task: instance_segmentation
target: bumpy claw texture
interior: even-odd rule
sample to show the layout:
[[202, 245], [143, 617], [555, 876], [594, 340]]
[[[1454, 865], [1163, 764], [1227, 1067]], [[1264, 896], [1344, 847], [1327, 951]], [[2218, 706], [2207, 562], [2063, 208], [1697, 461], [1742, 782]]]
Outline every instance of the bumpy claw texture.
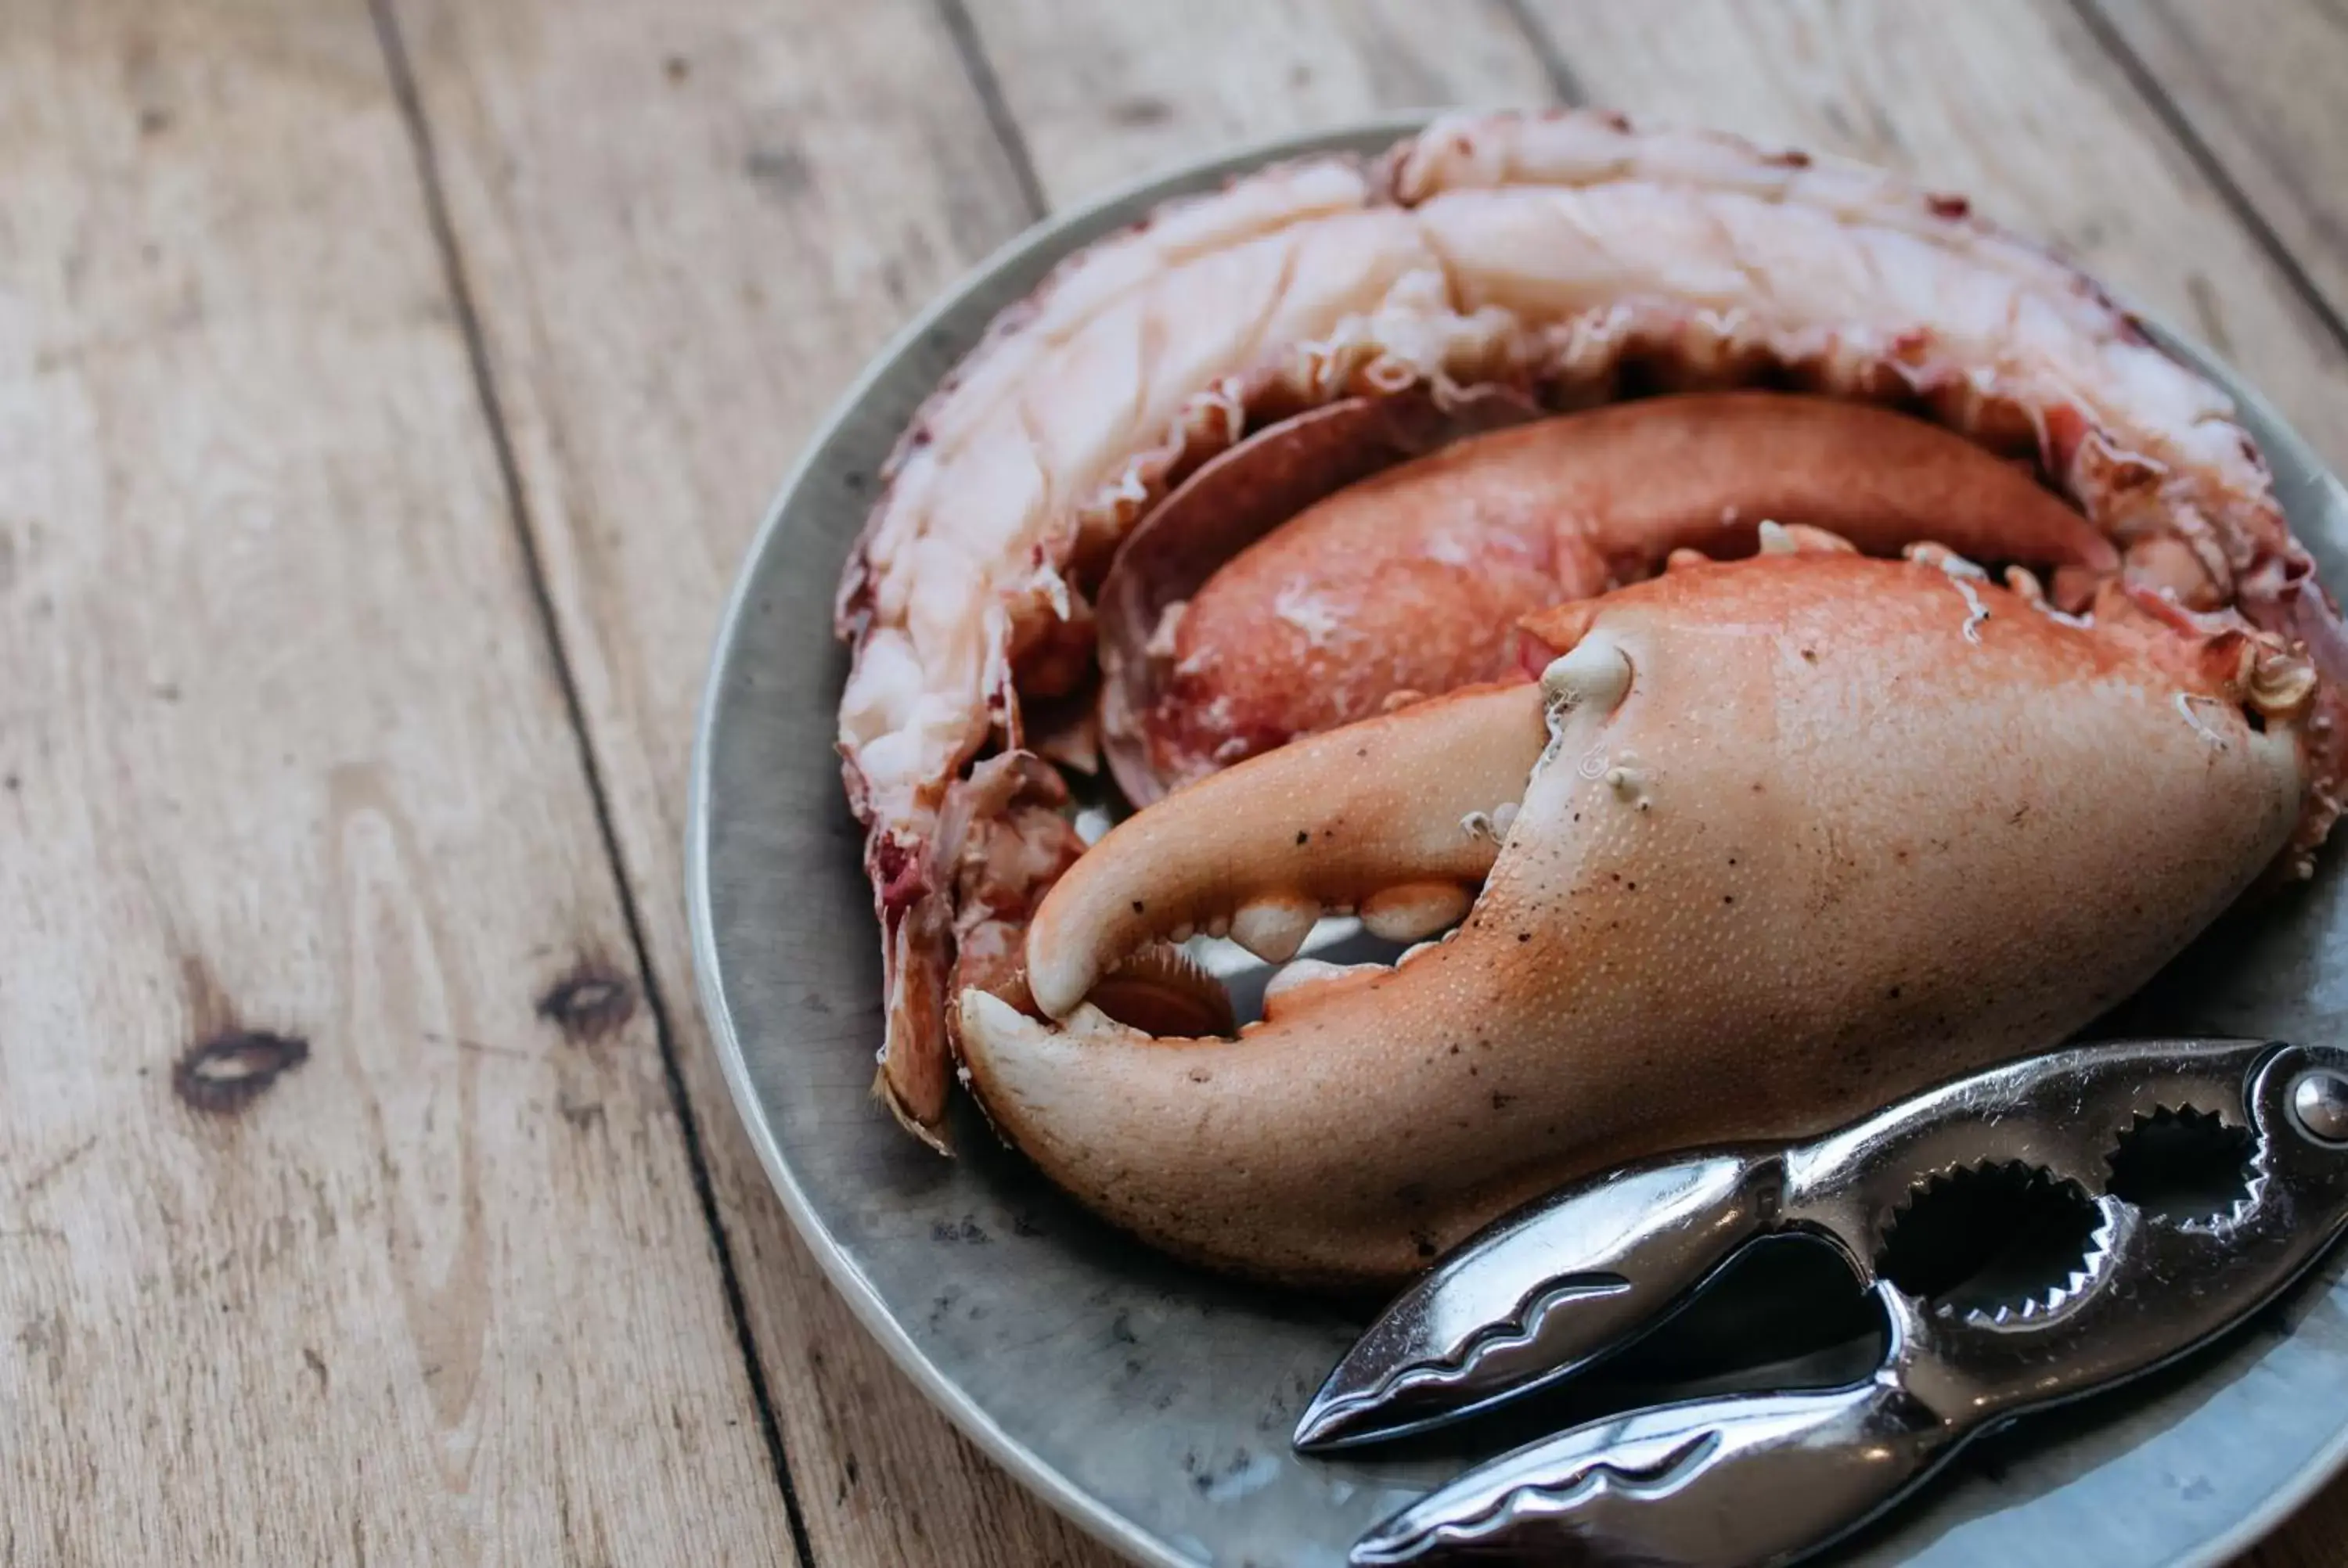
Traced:
[[[1047, 896], [1027, 938], [1038, 1020], [977, 991], [959, 1000], [969, 1072], [986, 1112], [1050, 1176], [1113, 1221], [1178, 1254], [1258, 1276], [1319, 1285], [1389, 1284], [1513, 1204], [1574, 1175], [1663, 1147], [1810, 1133], [1973, 1066], [2053, 1045], [2141, 983], [2241, 892], [2293, 834], [2309, 774], [2305, 666], [2239, 630], [2206, 630], [2165, 599], [2112, 584], [2088, 626], [1986, 582], [1943, 551], [1905, 562], [1805, 553], [1689, 568], [1534, 618], [1531, 629], [1559, 654], [1539, 684], [1458, 694], [1296, 743], [1181, 789], [1109, 834]], [[1166, 929], [1251, 908], [1365, 903], [1390, 886], [1462, 886], [1490, 867], [1463, 927], [1393, 967], [1305, 975], [1241, 1039], [1158, 1039], [1111, 1022], [1083, 999], [1100, 976]], [[1462, 815], [1513, 804], [1498, 854]]]
[[[1649, 391], [1765, 385], [1915, 408], [1993, 452], [2019, 453], [2119, 551], [2130, 580], [2169, 586], [2188, 610], [2238, 610], [2250, 623], [2303, 641], [2328, 676], [2348, 675], [2348, 645], [2275, 501], [2267, 471], [2220, 391], [2164, 354], [2090, 279], [1892, 176], [1700, 134], [1638, 131], [1605, 114], [1446, 118], [1375, 161], [1319, 157], [1261, 170], [1086, 248], [994, 326], [906, 432], [840, 587], [837, 626], [854, 651], [838, 736], [849, 798], [862, 821], [886, 963], [888, 1034], [880, 1088], [907, 1122], [934, 1135], [949, 1081], [943, 1019], [972, 835], [992, 830], [962, 802], [986, 752], [1081, 757], [1097, 627], [1091, 603], [1124, 540], [1220, 455], [1220, 494], [1245, 500], [1231, 531], [1276, 522], [1280, 497], [1310, 498], [1463, 431]], [[2302, 849], [2322, 838], [2347, 737], [2334, 725], [2298, 840]], [[1184, 557], [1179, 533], [1160, 529], [1159, 559]], [[993, 907], [1014, 908], [1025, 897], [998, 886]]]

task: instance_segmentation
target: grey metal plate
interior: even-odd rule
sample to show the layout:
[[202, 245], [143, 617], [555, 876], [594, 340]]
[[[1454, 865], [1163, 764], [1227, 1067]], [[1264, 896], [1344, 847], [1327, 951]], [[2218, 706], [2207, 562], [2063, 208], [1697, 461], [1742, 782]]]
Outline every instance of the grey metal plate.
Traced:
[[[691, 911], [703, 999], [738, 1111], [805, 1240], [870, 1330], [933, 1400], [1018, 1476], [1102, 1538], [1145, 1563], [1334, 1567], [1360, 1531], [1498, 1441], [1494, 1435], [1383, 1460], [1300, 1460], [1285, 1442], [1295, 1414], [1362, 1321], [1320, 1303], [1240, 1288], [1168, 1262], [1090, 1220], [964, 1117], [959, 1161], [942, 1161], [900, 1132], [868, 1093], [880, 1028], [876, 942], [857, 828], [844, 805], [831, 737], [846, 662], [829, 630], [839, 567], [874, 496], [876, 470], [917, 404], [1001, 307], [1028, 292], [1056, 260], [1163, 200], [1273, 157], [1327, 148], [1380, 149], [1416, 122], [1397, 120], [1251, 150], [1128, 190], [1031, 231], [994, 257], [880, 354], [808, 448], [757, 535], [719, 635], [696, 746], [687, 851]], [[1845, 1563], [2114, 1568], [2216, 1563], [2250, 1543], [2348, 1458], [2348, 1266], [2336, 1257], [2252, 1327], [2147, 1384], [2082, 1404], [1981, 1448], [1926, 1495], [1838, 1554]], [[2216, 932], [2140, 999], [2146, 1028], [2336, 1040], [2348, 1006], [2348, 892], [2334, 848], [2316, 883], [2271, 911]], [[2348, 499], [2303, 443], [2221, 366], [2209, 367], [2242, 397], [2294, 523], [2333, 583], [2348, 582]]]

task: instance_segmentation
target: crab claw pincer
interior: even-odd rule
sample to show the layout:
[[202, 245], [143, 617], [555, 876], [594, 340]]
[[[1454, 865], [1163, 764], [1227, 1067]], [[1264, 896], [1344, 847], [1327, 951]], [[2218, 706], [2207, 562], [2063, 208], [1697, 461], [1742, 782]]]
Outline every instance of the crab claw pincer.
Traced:
[[[1798, 554], [1688, 567], [1527, 622], [1556, 656], [1540, 682], [1459, 692], [1298, 742], [1179, 790], [1117, 828], [1052, 888], [1027, 935], [1027, 976], [1042, 1020], [974, 989], [960, 997], [960, 1030], [973, 1088], [996, 1125], [1057, 1182], [1116, 1224], [1182, 1255], [1263, 1278], [1323, 1286], [1389, 1285], [1514, 1204], [1575, 1175], [1655, 1149], [1818, 1132], [1949, 1075], [2054, 1044], [2137, 987], [2229, 905], [2291, 839], [2307, 793], [2304, 667], [2242, 630], [2209, 630], [2114, 586], [2085, 620], [1993, 586], [1944, 551], [1905, 561]], [[1219, 927], [1277, 958], [1314, 914], [1349, 906], [1405, 940], [1461, 924], [1388, 968], [1298, 965], [1271, 989], [1265, 1020], [1232, 1039], [1159, 1039], [1113, 1022], [1084, 999], [1128, 954], [1186, 927]]]

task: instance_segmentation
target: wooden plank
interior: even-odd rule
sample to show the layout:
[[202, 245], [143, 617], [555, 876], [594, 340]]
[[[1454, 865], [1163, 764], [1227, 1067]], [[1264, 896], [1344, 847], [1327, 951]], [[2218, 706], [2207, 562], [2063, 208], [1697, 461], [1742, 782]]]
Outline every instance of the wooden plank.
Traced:
[[1524, 32], [1499, 0], [1439, 7], [1393, 0], [1352, 5], [1332, 0], [1209, 0], [1181, 7], [1070, 5], [1063, 0], [969, 0], [974, 31], [1046, 196], [1056, 206], [1239, 143], [1399, 110], [1456, 104], [1520, 105], [1553, 102], [1555, 89]]
[[392, 11], [413, 64], [537, 538], [664, 994], [817, 1563], [829, 1565], [1106, 1564], [1111, 1558], [1001, 1473], [922, 1399], [855, 1321], [799, 1245], [740, 1129], [695, 1009], [678, 856], [694, 717], [717, 613], [759, 515], [812, 425], [900, 322], [1030, 218], [1030, 209], [936, 9], [923, 0], [610, 0], [588, 8], [545, 0], [400, 0]]
[[2334, 0], [2237, 0], [2224, 6], [2165, 0], [2085, 0], [2086, 15], [2106, 31], [2106, 41], [2147, 77], [2147, 90], [2159, 96], [2282, 246], [2329, 304], [2336, 336], [2348, 314], [2348, 138], [2340, 105], [2341, 84], [2348, 78], [2348, 9]]
[[282, 0], [166, 9], [130, 0], [8, 1], [0, 17], [0, 1561], [30, 1566], [123, 1563], [788, 1563], [794, 1551], [600, 839], [375, 33], [363, 5]]

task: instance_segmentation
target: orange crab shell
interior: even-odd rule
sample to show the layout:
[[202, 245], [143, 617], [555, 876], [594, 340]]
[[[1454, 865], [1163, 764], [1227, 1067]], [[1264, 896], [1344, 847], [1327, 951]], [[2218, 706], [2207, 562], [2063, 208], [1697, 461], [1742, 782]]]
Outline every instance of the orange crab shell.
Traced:
[[[2052, 1046], [2135, 989], [2238, 897], [2293, 835], [2307, 791], [2312, 676], [2305, 663], [2239, 627], [2207, 632], [2115, 586], [2091, 626], [1972, 576], [1942, 551], [1903, 562], [1802, 553], [1690, 568], [1537, 618], [1539, 634], [1561, 651], [1537, 683], [1473, 689], [1300, 741], [1189, 785], [1119, 825], [1052, 888], [1027, 934], [1028, 979], [1041, 1020], [973, 991], [958, 1001], [971, 1081], [993, 1121], [1056, 1181], [1114, 1222], [1177, 1254], [1256, 1276], [1304, 1285], [1389, 1285], [1513, 1204], [1572, 1176], [1665, 1147], [1808, 1134], [1970, 1068]], [[1264, 1021], [1234, 1039], [1158, 1039], [1108, 1020], [1085, 999], [1120, 956], [1176, 928], [1226, 923], [1236, 938], [1306, 910], [1410, 911], [1425, 941], [1393, 967], [1302, 971], [1269, 990]]]

